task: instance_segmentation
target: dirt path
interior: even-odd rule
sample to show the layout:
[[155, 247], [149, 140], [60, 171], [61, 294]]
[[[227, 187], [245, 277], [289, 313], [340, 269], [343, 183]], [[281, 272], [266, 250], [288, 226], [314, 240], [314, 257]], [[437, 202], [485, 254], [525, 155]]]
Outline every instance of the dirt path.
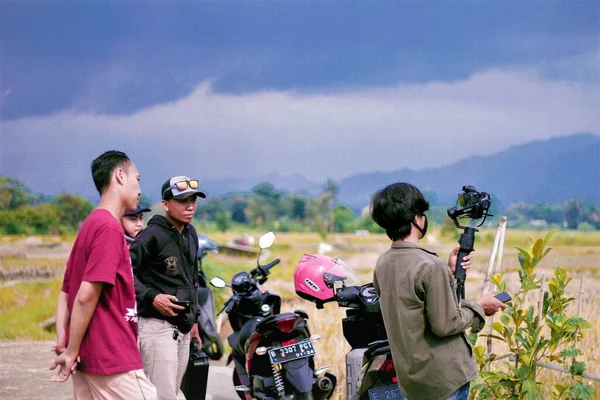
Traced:
[[[51, 341], [0, 341], [0, 399], [7, 400], [63, 400], [72, 399], [72, 389], [71, 380], [64, 383], [51, 383], [50, 379], [53, 372], [48, 369], [54, 356], [49, 350], [52, 345]], [[231, 369], [215, 363], [210, 365], [207, 400], [234, 400], [238, 398], [233, 388], [231, 377]], [[180, 393], [179, 399], [185, 399]]]

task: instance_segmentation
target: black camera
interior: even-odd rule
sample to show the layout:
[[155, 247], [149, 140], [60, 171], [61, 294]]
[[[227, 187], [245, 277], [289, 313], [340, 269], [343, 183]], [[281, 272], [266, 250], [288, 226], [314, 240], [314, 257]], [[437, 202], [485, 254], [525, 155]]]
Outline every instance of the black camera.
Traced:
[[478, 192], [474, 186], [462, 186], [463, 193], [458, 194], [458, 202], [457, 206], [448, 209], [447, 212], [448, 216], [454, 221], [458, 228], [464, 228], [458, 224], [458, 219], [462, 217], [466, 217], [474, 220], [484, 218], [484, 220], [477, 226], [481, 226], [487, 216], [493, 216], [489, 213], [489, 209], [491, 206], [491, 198], [489, 194], [485, 192]]

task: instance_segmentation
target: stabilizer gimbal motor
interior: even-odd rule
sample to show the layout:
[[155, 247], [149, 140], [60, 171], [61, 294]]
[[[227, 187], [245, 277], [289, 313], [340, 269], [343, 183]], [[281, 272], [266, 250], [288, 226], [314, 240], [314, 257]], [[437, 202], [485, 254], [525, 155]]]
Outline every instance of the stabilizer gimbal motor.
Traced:
[[466, 227], [460, 225], [457, 219], [465, 217], [473, 220], [484, 218], [477, 227], [481, 226], [485, 221], [488, 216], [494, 216], [488, 212], [491, 205], [491, 198], [489, 194], [485, 192], [478, 192], [474, 186], [462, 186], [463, 193], [458, 194], [457, 206], [448, 209], [447, 212], [448, 216], [453, 220], [458, 228], [462, 229]]

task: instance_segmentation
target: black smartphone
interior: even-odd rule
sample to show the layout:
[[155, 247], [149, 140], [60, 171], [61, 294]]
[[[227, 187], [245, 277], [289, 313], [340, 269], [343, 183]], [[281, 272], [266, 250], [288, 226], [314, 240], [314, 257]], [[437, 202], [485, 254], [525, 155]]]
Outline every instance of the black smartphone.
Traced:
[[495, 298], [503, 303], [506, 303], [512, 300], [512, 297], [506, 292], [502, 292], [495, 295], [494, 296]]
[[178, 309], [174, 309], [174, 312], [178, 314], [181, 313], [185, 314], [190, 312], [190, 302], [188, 301], [173, 301], [173, 304], [184, 307], [184, 309], [182, 310]]

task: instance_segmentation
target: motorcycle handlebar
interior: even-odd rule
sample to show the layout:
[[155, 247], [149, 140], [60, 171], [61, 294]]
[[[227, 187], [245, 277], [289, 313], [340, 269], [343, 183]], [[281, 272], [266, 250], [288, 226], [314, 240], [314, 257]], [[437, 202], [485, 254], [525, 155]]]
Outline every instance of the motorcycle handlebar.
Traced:
[[276, 265], [280, 263], [280, 259], [275, 259], [275, 260], [268, 264], [263, 267], [268, 271], [269, 270]]
[[259, 275], [263, 277], [259, 279], [263, 282], [260, 282], [261, 284], [265, 282], [270, 269], [276, 265], [280, 263], [280, 259], [276, 259], [270, 263], [263, 266], [258, 266], [252, 270], [250, 271], [250, 275], [254, 278], [256, 278], [258, 274]]
[[336, 291], [335, 298], [336, 301], [340, 307], [349, 307], [350, 303], [354, 302], [359, 301], [360, 293], [359, 295], [360, 287], [358, 286], [348, 286], [339, 289]]

